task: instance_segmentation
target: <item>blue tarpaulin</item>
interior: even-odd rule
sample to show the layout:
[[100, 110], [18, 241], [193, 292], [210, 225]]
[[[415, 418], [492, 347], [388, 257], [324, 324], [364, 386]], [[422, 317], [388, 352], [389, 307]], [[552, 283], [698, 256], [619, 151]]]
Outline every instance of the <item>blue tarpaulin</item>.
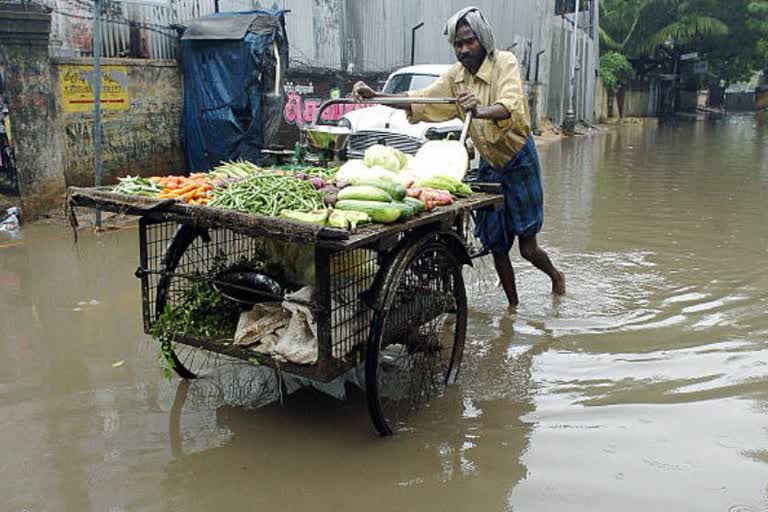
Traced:
[[258, 10], [239, 13], [219, 13], [195, 20], [185, 30], [182, 41], [183, 89], [184, 95], [182, 137], [188, 168], [192, 171], [206, 171], [224, 161], [243, 159], [257, 163], [261, 161], [261, 149], [275, 136], [280, 118], [283, 100], [281, 90], [275, 95], [276, 61], [273, 42], [277, 44], [281, 66], [280, 76], [284, 77], [288, 61], [288, 45], [284, 24], [284, 10]]

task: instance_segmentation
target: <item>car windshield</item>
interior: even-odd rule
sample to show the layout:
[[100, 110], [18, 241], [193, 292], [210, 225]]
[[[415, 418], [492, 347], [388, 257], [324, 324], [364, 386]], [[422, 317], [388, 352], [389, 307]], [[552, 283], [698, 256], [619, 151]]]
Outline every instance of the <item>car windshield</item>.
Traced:
[[415, 74], [401, 74], [393, 77], [389, 80], [384, 89], [383, 92], [389, 94], [397, 94], [409, 91], [422, 89], [433, 83], [438, 77], [437, 75]]

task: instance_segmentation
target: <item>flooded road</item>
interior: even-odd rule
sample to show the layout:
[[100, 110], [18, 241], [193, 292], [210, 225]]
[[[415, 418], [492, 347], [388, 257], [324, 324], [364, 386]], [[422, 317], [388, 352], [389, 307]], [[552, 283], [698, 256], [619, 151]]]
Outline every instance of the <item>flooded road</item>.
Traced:
[[419, 416], [411, 429], [385, 441], [374, 436], [361, 395], [343, 403], [307, 389], [286, 397], [283, 404], [252, 409], [256, 394], [239, 367], [229, 372], [230, 386], [206, 379], [190, 384], [162, 378], [156, 345], [142, 332], [135, 227], [97, 237], [83, 233], [76, 249], [69, 232], [61, 227], [25, 226], [23, 241], [0, 239], [0, 511], [167, 511], [254, 510], [629, 511], [666, 510], [767, 512], [768, 508], [768, 129], [748, 116], [715, 123], [683, 123], [652, 128], [633, 126], [542, 148], [547, 206], [541, 242], [568, 277], [569, 294], [561, 300], [549, 296], [547, 278], [514, 254], [522, 306], [510, 313], [486, 263], [468, 273], [471, 315], [460, 382]]

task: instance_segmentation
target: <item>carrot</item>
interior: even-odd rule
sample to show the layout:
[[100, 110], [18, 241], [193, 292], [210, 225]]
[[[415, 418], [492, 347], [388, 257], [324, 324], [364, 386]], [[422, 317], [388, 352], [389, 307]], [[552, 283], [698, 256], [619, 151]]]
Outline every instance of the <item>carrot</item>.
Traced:
[[197, 194], [197, 189], [193, 189], [185, 193], [179, 195], [178, 198], [180, 198], [186, 201], [191, 200], [195, 198]]
[[188, 185], [181, 188], [179, 188], [173, 191], [172, 194], [176, 196], [181, 196], [186, 194], [194, 190], [196, 190], [196, 188], [194, 184], [190, 185]]

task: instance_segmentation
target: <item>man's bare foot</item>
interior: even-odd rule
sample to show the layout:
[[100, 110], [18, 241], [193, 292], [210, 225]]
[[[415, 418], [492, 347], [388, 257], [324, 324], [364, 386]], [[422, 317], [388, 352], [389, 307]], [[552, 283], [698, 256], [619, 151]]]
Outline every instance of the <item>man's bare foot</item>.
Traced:
[[560, 295], [561, 296], [566, 294], [566, 280], [564, 272], [557, 271], [558, 278], [552, 280], [552, 293], [556, 295]]

